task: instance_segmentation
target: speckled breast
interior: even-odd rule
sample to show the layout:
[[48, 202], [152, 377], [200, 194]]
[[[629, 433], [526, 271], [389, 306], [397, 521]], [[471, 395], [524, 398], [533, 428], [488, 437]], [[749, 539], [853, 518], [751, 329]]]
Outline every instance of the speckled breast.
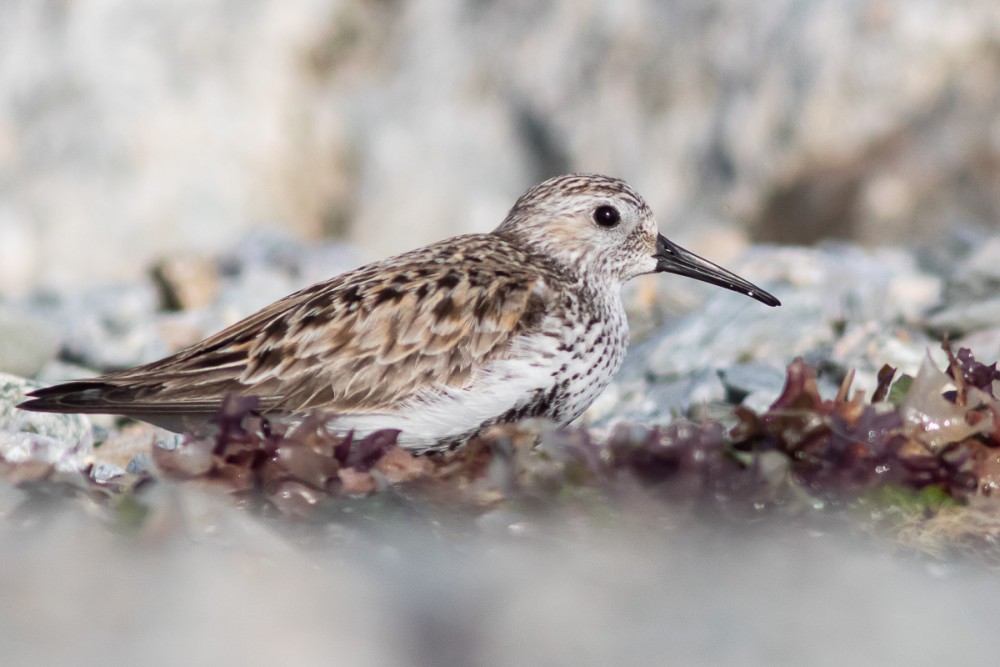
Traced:
[[548, 361], [552, 374], [552, 382], [546, 389], [538, 391], [530, 401], [512, 410], [497, 420], [503, 422], [535, 417], [549, 418], [561, 425], [566, 425], [582, 414], [604, 390], [620, 369], [626, 353], [629, 329], [620, 299], [607, 303], [585, 302], [584, 308], [571, 310], [568, 317], [552, 318], [554, 322], [548, 333], [560, 341], [554, 353]]

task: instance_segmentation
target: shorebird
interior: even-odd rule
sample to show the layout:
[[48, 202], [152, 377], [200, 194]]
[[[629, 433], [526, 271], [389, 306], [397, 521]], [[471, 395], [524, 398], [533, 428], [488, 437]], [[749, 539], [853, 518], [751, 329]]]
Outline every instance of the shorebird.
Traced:
[[627, 348], [628, 326], [621, 296], [622, 284], [637, 275], [658, 272], [679, 274], [739, 292], [770, 306], [781, 305], [775, 297], [746, 280], [674, 244], [658, 232], [653, 214], [640, 195], [622, 180], [594, 174], [573, 174], [550, 179], [525, 191], [494, 232], [459, 236], [361, 267], [296, 292], [212, 336], [163, 359], [133, 368], [37, 390], [19, 407], [26, 410], [127, 415], [174, 431], [195, 430], [209, 423], [228, 394], [256, 396], [261, 414], [292, 418], [314, 410], [329, 412], [333, 429], [365, 433], [385, 428], [400, 429], [399, 444], [417, 452], [455, 448], [489, 425], [540, 416], [565, 426], [584, 412], [618, 372]]

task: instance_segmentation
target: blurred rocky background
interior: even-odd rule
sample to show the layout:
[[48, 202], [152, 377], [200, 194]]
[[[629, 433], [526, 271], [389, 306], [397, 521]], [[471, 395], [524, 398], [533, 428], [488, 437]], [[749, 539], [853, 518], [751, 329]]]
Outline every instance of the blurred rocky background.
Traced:
[[736, 230], [756, 240], [802, 243], [832, 237], [876, 243], [939, 239], [958, 226], [995, 227], [1000, 198], [1000, 5], [988, 0], [781, 0], [565, 1], [557, 2], [286, 0], [156, 2], [151, 0], [15, 0], [0, 3], [0, 294], [134, 277], [164, 252], [227, 248], [247, 227], [277, 227], [309, 239], [332, 235], [359, 243], [364, 260], [394, 253], [452, 234], [495, 227], [521, 189], [549, 175], [576, 169], [623, 176], [648, 197], [664, 228], [696, 249], [734, 253], [716, 232]]
[[[190, 343], [296, 289], [362, 263], [458, 233], [494, 228], [522, 189], [553, 174], [583, 169], [622, 176], [644, 193], [670, 237], [774, 291], [785, 302], [780, 310], [673, 276], [635, 282], [625, 293], [635, 342], [624, 369], [583, 420], [598, 434], [619, 425], [730, 418], [737, 405], [762, 410], [780, 393], [788, 362], [804, 355], [827, 398], [852, 371], [856, 390], [871, 391], [882, 363], [914, 375], [927, 355], [945, 367], [938, 339], [946, 334], [988, 364], [1000, 357], [1000, 113], [1000, 4], [983, 0], [773, 0], [573, 1], [223, 0], [0, 0], [0, 463], [0, 523], [1, 597], [0, 662], [104, 664], [110, 654], [143, 655], [149, 664], [189, 661], [188, 649], [215, 663], [378, 664], [794, 664], [994, 662], [984, 602], [997, 581], [980, 563], [930, 558], [906, 562], [837, 526], [709, 523], [667, 504], [612, 514], [586, 497], [536, 514], [517, 504], [472, 517], [378, 493], [304, 526], [237, 510], [227, 499], [158, 481], [135, 496], [110, 491], [107, 502], [65, 496], [61, 474], [105, 490], [129, 475], [149, 474], [152, 442], [171, 443], [164, 433], [111, 418], [28, 414], [12, 407], [32, 387], [149, 361]], [[995, 545], [1000, 520], [980, 531]]]

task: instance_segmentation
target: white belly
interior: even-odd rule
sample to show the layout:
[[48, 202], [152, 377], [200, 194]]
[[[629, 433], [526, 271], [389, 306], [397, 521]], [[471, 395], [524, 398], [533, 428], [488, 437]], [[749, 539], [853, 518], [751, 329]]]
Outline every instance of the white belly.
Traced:
[[336, 428], [353, 429], [362, 434], [388, 428], [401, 430], [399, 445], [417, 451], [435, 450], [460, 445], [482, 428], [493, 423], [531, 417], [549, 418], [561, 425], [566, 425], [585, 411], [617, 373], [623, 361], [628, 331], [623, 315], [619, 321], [556, 329], [560, 336], [535, 334], [519, 339], [508, 358], [494, 362], [477, 374], [469, 385], [463, 388], [433, 387], [389, 413], [344, 415], [333, 423]]

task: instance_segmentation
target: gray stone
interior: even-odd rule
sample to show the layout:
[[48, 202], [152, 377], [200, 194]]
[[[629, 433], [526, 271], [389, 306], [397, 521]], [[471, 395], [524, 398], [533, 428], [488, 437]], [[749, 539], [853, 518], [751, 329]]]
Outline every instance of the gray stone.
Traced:
[[49, 322], [22, 309], [0, 305], [0, 372], [27, 377], [33, 376], [58, 353], [60, 341]]
[[777, 392], [782, 388], [785, 378], [785, 371], [781, 368], [770, 364], [756, 363], [745, 363], [734, 365], [723, 370], [719, 374], [727, 390], [741, 394], [749, 394], [760, 390]]
[[[956, 341], [955, 345], [969, 348], [977, 359], [986, 361], [986, 363], [991, 363], [1000, 359], [1000, 327], [975, 332], [963, 337]], [[943, 363], [938, 365], [943, 367]]]
[[949, 253], [938, 252], [939, 256], [935, 258], [938, 270], [945, 279], [945, 294], [941, 304], [926, 315], [926, 325], [939, 334], [948, 335], [952, 338], [962, 334], [1000, 327], [1000, 299], [997, 294], [1000, 289], [1000, 264], [997, 259], [1000, 248], [1000, 237], [965, 234], [969, 237], [963, 247], [954, 249]]
[[23, 399], [25, 393], [42, 386], [35, 382], [7, 374], [0, 374], [0, 457], [13, 461], [38, 460], [54, 464], [63, 469], [79, 469], [92, 450], [93, 437], [89, 420], [85, 416], [77, 414], [39, 413], [18, 410], [14, 406]]
[[[151, 473], [153, 468], [152, 456], [146, 452], [142, 452], [133, 456], [129, 461], [125, 470], [128, 474], [136, 474]], [[176, 447], [165, 447], [169, 449], [173, 449]]]
[[758, 411], [766, 409], [776, 399], [784, 385], [786, 375], [784, 369], [771, 364], [757, 363], [745, 363], [732, 366], [719, 371], [720, 377], [727, 391], [727, 398], [734, 403], [740, 403]]
[[618, 422], [633, 421], [644, 423], [667, 423], [676, 417], [686, 415], [695, 407], [703, 404], [725, 402], [726, 389], [715, 370], [704, 369], [667, 378], [658, 378], [654, 381], [643, 377], [626, 377], [612, 382], [605, 392], [585, 414], [585, 421], [593, 426], [603, 428]]
[[926, 320], [928, 327], [937, 332], [954, 336], [1000, 326], [1000, 297], [993, 297], [974, 300], [966, 300], [956, 303], [952, 303], [928, 316]]
[[90, 470], [90, 475], [93, 480], [99, 483], [105, 483], [114, 478], [125, 474], [126, 470], [116, 465], [108, 463], [98, 463]]
[[1000, 237], [988, 237], [980, 240], [971, 250], [969, 254], [952, 263], [947, 287], [948, 301], [980, 301], [993, 299], [1000, 288], [1000, 264], [997, 260], [1000, 255]]

